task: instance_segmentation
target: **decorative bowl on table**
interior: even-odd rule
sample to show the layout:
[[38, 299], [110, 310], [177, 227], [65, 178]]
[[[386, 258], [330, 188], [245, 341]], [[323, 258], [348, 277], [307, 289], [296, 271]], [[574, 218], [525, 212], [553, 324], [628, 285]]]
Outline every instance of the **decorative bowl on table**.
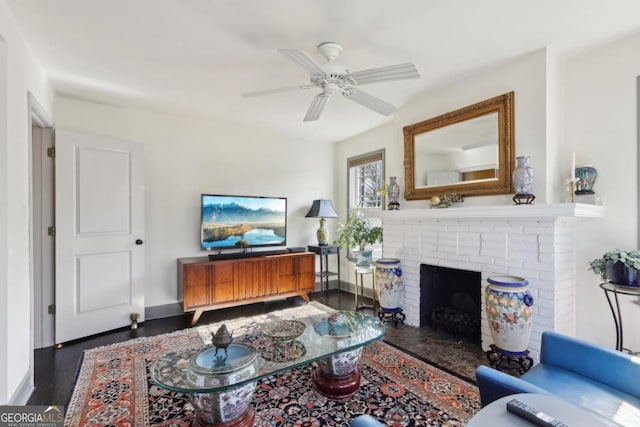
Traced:
[[267, 322], [262, 328], [262, 333], [276, 342], [288, 342], [293, 341], [301, 335], [306, 330], [306, 324], [301, 321], [295, 320], [278, 320], [280, 321]]
[[262, 333], [271, 340], [269, 344], [259, 348], [262, 357], [269, 361], [282, 363], [295, 360], [305, 355], [306, 351], [305, 345], [296, 340], [306, 329], [306, 324], [300, 321], [294, 320], [280, 320], [278, 321], [270, 322], [262, 327]]
[[345, 338], [351, 336], [358, 331], [362, 316], [360, 313], [348, 311], [337, 311], [328, 316], [326, 320], [322, 320], [314, 324], [314, 329], [316, 333], [322, 336], [328, 336], [336, 338]]
[[205, 389], [235, 384], [235, 383], [255, 376], [258, 370], [257, 360], [257, 353], [255, 349], [246, 345], [233, 343], [228, 346], [226, 353], [222, 357], [222, 352], [218, 353], [215, 348], [209, 348], [195, 354], [190, 358], [187, 374], [187, 379], [189, 383], [196, 387]]

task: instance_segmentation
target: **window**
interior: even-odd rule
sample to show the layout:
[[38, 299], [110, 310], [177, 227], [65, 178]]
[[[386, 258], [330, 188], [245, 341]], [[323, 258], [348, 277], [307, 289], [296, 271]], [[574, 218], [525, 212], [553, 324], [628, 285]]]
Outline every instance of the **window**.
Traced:
[[382, 208], [384, 204], [384, 199], [379, 190], [384, 186], [384, 150], [378, 150], [378, 151], [347, 159], [348, 169], [348, 208], [353, 209]]

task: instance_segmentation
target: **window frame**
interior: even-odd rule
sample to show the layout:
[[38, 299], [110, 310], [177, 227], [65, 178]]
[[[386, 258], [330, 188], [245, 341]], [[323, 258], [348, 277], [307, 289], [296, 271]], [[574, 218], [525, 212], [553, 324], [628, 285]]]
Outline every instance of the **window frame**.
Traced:
[[352, 203], [352, 177], [351, 169], [363, 165], [380, 161], [381, 163], [380, 184], [379, 189], [383, 186], [386, 181], [385, 172], [385, 149], [381, 149], [347, 158], [347, 215], [354, 209], [357, 209], [365, 211], [379, 209], [384, 211], [385, 205], [385, 197], [382, 193], [380, 196], [380, 206], [368, 207], [357, 206]]

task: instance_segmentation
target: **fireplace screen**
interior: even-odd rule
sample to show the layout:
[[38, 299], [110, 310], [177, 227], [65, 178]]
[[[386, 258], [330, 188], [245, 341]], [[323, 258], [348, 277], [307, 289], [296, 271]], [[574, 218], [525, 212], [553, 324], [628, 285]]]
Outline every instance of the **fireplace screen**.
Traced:
[[480, 342], [481, 330], [481, 273], [477, 272], [423, 264], [420, 268], [420, 285], [421, 293], [420, 316], [420, 327], [429, 326], [435, 329], [443, 330], [475, 342]]

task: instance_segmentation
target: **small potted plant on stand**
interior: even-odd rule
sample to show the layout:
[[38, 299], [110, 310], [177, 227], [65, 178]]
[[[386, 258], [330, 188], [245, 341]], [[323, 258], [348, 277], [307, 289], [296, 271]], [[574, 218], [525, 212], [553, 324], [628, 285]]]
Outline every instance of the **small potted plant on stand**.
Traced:
[[372, 226], [368, 219], [364, 218], [360, 212], [354, 209], [348, 216], [345, 224], [340, 224], [338, 231], [338, 236], [334, 243], [340, 246], [345, 247], [351, 252], [351, 256], [347, 255], [349, 259], [359, 266], [363, 266], [370, 265], [372, 257], [372, 251], [366, 249], [367, 245], [382, 242], [383, 236], [383, 231], [382, 227]]
[[616, 249], [605, 253], [600, 257], [589, 262], [590, 270], [596, 274], [600, 275], [603, 280], [622, 285], [629, 286], [638, 286], [638, 271], [640, 268], [640, 250], [626, 251]]

